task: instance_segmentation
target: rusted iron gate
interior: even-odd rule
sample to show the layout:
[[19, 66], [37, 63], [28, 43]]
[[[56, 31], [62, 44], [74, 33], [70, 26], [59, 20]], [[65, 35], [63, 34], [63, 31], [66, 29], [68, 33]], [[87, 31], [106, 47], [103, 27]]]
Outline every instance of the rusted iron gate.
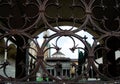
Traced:
[[[120, 34], [119, 29], [120, 31], [120, 1], [118, 0], [0, 0], [0, 38], [2, 41], [5, 37], [6, 38], [5, 45], [0, 47], [7, 52], [8, 48], [8, 41], [11, 41], [16, 45], [17, 49], [15, 61], [16, 66], [15, 69], [15, 78], [9, 76], [6, 71], [6, 68], [9, 63], [7, 60], [0, 64], [0, 69], [3, 69], [5, 76], [0, 75], [0, 81], [30, 81], [32, 77], [34, 78], [36, 72], [38, 71], [39, 67], [41, 67], [46, 74], [52, 79], [62, 82], [67, 82], [76, 81], [82, 79], [89, 71], [91, 67], [93, 68], [96, 73], [96, 78], [103, 78], [107, 80], [120, 80], [119, 75], [115, 76], [108, 73], [107, 72], [109, 64], [110, 63], [116, 66], [115, 71], [119, 73], [120, 70], [116, 69], [119, 65], [120, 64], [117, 65], [113, 59], [114, 57], [115, 56], [111, 55], [113, 53], [120, 48], [119, 40]], [[70, 80], [68, 79], [60, 79], [51, 75], [46, 69], [45, 66], [44, 53], [48, 50], [52, 48], [56, 49], [58, 52], [60, 49], [58, 45], [57, 46], [57, 41], [61, 36], [66, 36], [71, 38], [73, 41], [74, 47], [70, 48], [71, 52], [73, 52], [77, 49], [83, 49], [86, 53], [87, 51], [87, 67], [82, 74]], [[38, 54], [37, 55], [32, 57], [36, 59], [35, 61], [34, 68], [28, 68], [33, 66], [32, 65], [28, 66], [27, 67], [26, 60], [27, 59], [26, 55], [29, 54], [27, 50], [31, 48], [30, 46], [30, 42], [32, 42], [36, 45], [37, 48], [38, 49], [34, 51]], [[37, 40], [37, 34], [42, 32], [48, 30], [48, 29], [53, 31], [56, 32], [52, 35], [44, 37], [44, 41], [42, 45], [43, 46], [39, 46]], [[93, 42], [92, 46], [89, 46], [88, 42], [86, 41], [87, 37], [82, 37], [76, 33], [82, 30], [83, 30], [89, 32], [94, 36], [93, 38], [94, 42]], [[102, 72], [96, 67], [95, 62], [95, 58], [97, 53], [101, 55], [104, 59], [103, 64]], [[51, 40], [57, 37], [58, 37], [58, 38], [55, 45], [56, 46], [45, 49], [45, 47], [49, 42]], [[75, 43], [74, 38], [76, 38], [82, 42], [85, 46], [85, 48], [83, 48], [79, 46]], [[60, 28], [61, 25], [68, 25], [72, 26], [71, 29], [65, 30]], [[77, 29], [72, 28], [77, 26]], [[86, 77], [87, 79], [87, 74]]]

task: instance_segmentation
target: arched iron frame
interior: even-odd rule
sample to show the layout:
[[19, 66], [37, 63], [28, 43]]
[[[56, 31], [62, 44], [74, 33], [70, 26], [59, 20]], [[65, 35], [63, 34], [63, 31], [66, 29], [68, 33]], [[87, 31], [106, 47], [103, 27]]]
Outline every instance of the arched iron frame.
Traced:
[[[109, 38], [114, 36], [115, 37], [119, 38], [120, 34], [119, 29], [120, 31], [120, 20], [119, 15], [114, 15], [113, 14], [114, 18], [112, 18], [113, 23], [115, 20], [117, 23], [117, 28], [114, 30], [109, 29], [106, 25], [107, 20], [111, 20], [111, 18], [106, 16], [107, 15], [101, 15], [100, 18], [97, 18], [94, 13], [95, 8], [99, 8], [103, 11], [110, 7], [104, 4], [105, 0], [101, 0], [99, 1], [100, 3], [98, 4], [98, 0], [87, 0], [90, 2], [88, 2], [85, 0], [72, 0], [72, 2], [70, 6], [73, 11], [75, 7], [80, 8], [84, 11], [84, 14], [82, 18], [78, 18], [74, 16], [74, 15], [69, 18], [72, 22], [73, 23], [72, 27], [74, 27], [76, 23], [81, 25], [76, 29], [73, 30], [73, 28], [66, 30], [61, 29], [59, 26], [59, 20], [67, 20], [63, 18], [58, 13], [58, 16], [52, 17], [48, 15], [47, 15], [46, 11], [48, 10], [45, 10], [51, 6], [55, 6], [58, 9], [63, 5], [57, 0], [51, 3], [50, 0], [39, 0], [29, 1], [31, 0], [19, 1], [10, 0], [6, 1], [2, 0], [0, 2], [0, 8], [6, 8], [5, 12], [0, 14], [1, 24], [0, 22], [0, 28], [1, 32], [0, 39], [7, 38], [6, 45], [2, 48], [7, 49], [7, 45], [8, 41], [13, 37], [21, 36], [19, 37], [22, 38], [23, 42], [23, 46], [20, 47], [26, 49], [30, 48], [29, 44], [25, 39], [27, 38], [35, 44], [37, 48], [38, 49], [34, 51], [37, 53], [36, 60], [36, 64], [34, 70], [28, 75], [20, 79], [12, 78], [6, 75], [8, 77], [4, 77], [0, 75], [0, 79], [2, 80], [13, 81], [20, 81], [28, 79], [35, 73], [38, 71], [39, 67], [42, 67], [43, 71], [48, 74], [49, 77], [57, 81], [63, 81], [61, 82], [68, 81], [66, 82], [74, 81], [78, 80], [82, 78], [83, 74], [72, 80], [62, 79], [61, 80], [49, 74], [44, 65], [44, 53], [51, 48], [49, 48], [45, 50], [45, 46], [46, 46], [48, 42], [56, 37], [58, 37], [58, 39], [63, 36], [65, 36], [70, 37], [73, 41], [74, 45], [71, 49], [71, 51], [73, 51], [80, 48], [81, 49], [82, 49], [88, 53], [88, 57], [87, 58], [88, 62], [87, 69], [83, 72], [86, 73], [90, 70], [90, 66], [91, 67], [94, 69], [98, 76], [102, 76], [107, 78], [109, 80], [115, 80], [114, 78], [110, 78], [99, 72], [98, 68], [96, 67], [94, 58], [97, 51], [97, 50], [102, 49], [107, 51], [111, 50], [107, 47], [107, 41]], [[39, 24], [43, 24], [44, 25], [43, 30], [45, 30], [49, 29], [55, 32], [56, 33], [45, 38], [45, 39], [42, 45], [43, 46], [39, 46], [35, 36], [31, 35], [31, 31], [38, 29], [40, 29], [39, 26]], [[88, 31], [87, 30], [89, 29], [96, 33], [100, 33], [101, 34], [97, 36], [99, 37], [94, 36], [94, 41], [91, 47], [88, 43], [86, 40], [84, 40], [88, 38], [86, 38], [76, 34], [78, 32], [82, 30]], [[20, 15], [18, 14], [19, 17], [16, 17], [14, 13], [15, 11], [13, 10], [12, 13], [9, 11], [7, 10], [13, 9], [18, 5], [19, 4], [20, 5], [19, 8], [22, 7], [23, 7], [22, 11], [25, 8], [24, 13]], [[86, 46], [86, 50], [83, 49], [83, 48], [76, 46], [75, 42], [73, 38], [73, 37], [78, 39], [79, 40]], [[117, 14], [120, 13], [119, 6], [120, 2], [117, 0], [114, 1], [115, 5], [111, 6], [113, 9], [117, 11]], [[98, 42], [102, 42], [100, 41], [104, 41], [103, 43], [104, 45], [98, 49], [96, 49], [97, 45]], [[18, 22], [15, 23], [15, 19], [18, 18], [18, 20], [19, 20], [24, 22], [19, 25], [21, 26], [13, 25], [13, 23], [18, 25]], [[58, 29], [54, 28], [54, 27], [55, 26], [51, 25], [51, 20], [53, 20]], [[58, 45], [57, 47], [57, 41], [54, 47], [58, 52], [60, 49]], [[34, 13], [28, 14], [30, 13], [26, 10], [29, 9], [33, 10], [35, 9]], [[4, 68], [7, 66], [6, 61], [3, 65], [2, 63], [0, 68]], [[33, 23], [29, 24], [30, 20]], [[77, 4], [78, 1], [81, 4]], [[3, 24], [2, 22], [6, 21]], [[99, 24], [102, 23], [102, 26]], [[95, 3], [97, 3], [97, 4], [96, 6]], [[7, 12], [8, 14], [5, 13]]]

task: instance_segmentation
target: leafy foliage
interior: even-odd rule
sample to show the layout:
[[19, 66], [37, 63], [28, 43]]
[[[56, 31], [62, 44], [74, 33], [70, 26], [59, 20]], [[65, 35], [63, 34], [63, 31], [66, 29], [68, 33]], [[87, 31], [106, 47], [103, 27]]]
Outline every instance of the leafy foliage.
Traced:
[[5, 48], [4, 50], [5, 45], [5, 42], [3, 38], [1, 41], [0, 39], [0, 54], [3, 55], [4, 53]]
[[15, 59], [16, 57], [17, 49], [16, 51], [16, 46], [14, 44], [10, 44], [8, 47], [8, 59], [11, 58], [11, 59]]

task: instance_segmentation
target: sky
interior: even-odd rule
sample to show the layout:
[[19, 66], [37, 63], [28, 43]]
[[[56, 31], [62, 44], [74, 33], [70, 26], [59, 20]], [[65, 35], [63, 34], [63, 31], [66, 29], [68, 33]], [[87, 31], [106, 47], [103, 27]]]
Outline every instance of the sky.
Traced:
[[[61, 52], [66, 55], [64, 56], [66, 57], [74, 59], [77, 59], [78, 57], [78, 50], [76, 49], [74, 53], [69, 50], [71, 49], [68, 49], [73, 47], [73, 42], [71, 38], [67, 36], [67, 37], [64, 36], [62, 37], [58, 40], [58, 45], [61, 49], [60, 52]], [[81, 31], [75, 34], [78, 34], [83, 37], [86, 35], [88, 37], [87, 41], [91, 44], [93, 43], [93, 39], [92, 38], [93, 36], [87, 32], [86, 32], [82, 30], [83, 31]], [[84, 49], [84, 46], [82, 42], [76, 38], [74, 38], [75, 40], [76, 46], [78, 43], [78, 47], [83, 47]], [[43, 33], [37, 36], [40, 38], [37, 39], [39, 43], [40, 47], [43, 41]], [[50, 45], [52, 48], [53, 45], [51, 44], [55, 44], [56, 40], [56, 38], [55, 38], [50, 41]], [[68, 26], [60, 26], [61, 29], [69, 29], [72, 27]], [[51, 55], [57, 51], [54, 49], [49, 50], [51, 51], [51, 53], [50, 51]], [[54, 32], [50, 30], [46, 31], [49, 32], [49, 35], [52, 35]]]

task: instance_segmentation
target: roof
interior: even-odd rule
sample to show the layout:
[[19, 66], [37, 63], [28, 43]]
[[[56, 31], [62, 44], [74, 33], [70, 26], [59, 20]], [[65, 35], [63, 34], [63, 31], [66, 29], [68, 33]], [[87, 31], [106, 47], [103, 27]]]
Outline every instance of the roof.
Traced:
[[71, 59], [70, 58], [66, 58], [65, 55], [66, 54], [61, 53], [63, 52], [58, 51], [54, 53], [53, 52], [52, 56], [46, 59], [47, 62], [58, 62], [56, 61], [65, 62], [70, 62]]
[[65, 57], [65, 54], [61, 53], [63, 52], [58, 51], [54, 53], [53, 52], [52, 57], [59, 57], [57, 58], [61, 57]]
[[56, 61], [65, 62], [70, 62], [71, 60], [72, 59], [63, 57], [59, 58], [55, 57], [57, 58], [53, 57], [50, 57], [52, 58], [47, 58], [46, 61], [49, 62], [58, 62]]
[[52, 54], [53, 55], [57, 55], [57, 54], [61, 55], [65, 55], [61, 52], [59, 51]]

